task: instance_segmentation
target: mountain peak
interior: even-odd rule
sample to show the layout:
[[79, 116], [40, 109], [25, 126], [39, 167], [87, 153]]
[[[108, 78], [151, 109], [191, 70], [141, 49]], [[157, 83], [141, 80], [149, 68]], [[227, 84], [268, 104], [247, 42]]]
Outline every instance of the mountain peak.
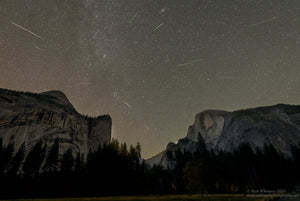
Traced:
[[148, 160], [147, 163], [151, 165], [155, 164], [158, 165], [168, 166], [168, 160], [166, 155], [167, 151], [174, 153], [178, 148], [182, 151], [186, 150], [192, 152], [196, 149], [196, 144], [200, 142], [205, 144], [208, 149], [215, 151], [221, 151], [230, 152], [235, 150], [242, 144], [247, 144], [254, 150], [263, 149], [265, 145], [271, 144], [280, 153], [287, 157], [291, 156], [291, 147], [298, 145], [300, 137], [300, 105], [277, 104], [272, 106], [266, 106], [229, 112], [218, 110], [206, 110], [199, 113], [195, 116], [195, 121], [188, 129], [187, 137], [179, 140], [177, 144], [169, 143], [165, 152]]
[[49, 91], [42, 92], [39, 94], [44, 95], [48, 95], [57, 97], [61, 96], [65, 96], [65, 95], [62, 91], [56, 90], [51, 90]]
[[81, 153], [87, 156], [89, 150], [93, 150], [104, 144], [110, 142], [112, 121], [109, 115], [103, 115], [96, 118], [88, 117], [77, 112], [67, 98], [63, 92], [55, 90], [41, 93], [21, 92], [0, 88], [0, 137], [3, 141], [3, 145], [7, 146], [8, 144], [13, 142], [15, 150], [18, 150], [21, 145], [25, 142], [26, 150], [26, 154], [34, 147], [37, 142], [42, 142], [48, 150], [58, 137], [60, 145], [60, 155], [70, 148], [74, 154]]
[[55, 102], [68, 108], [72, 110], [76, 111], [75, 109], [68, 99], [64, 93], [58, 90], [49, 90], [51, 91], [46, 91], [39, 94], [50, 100]]

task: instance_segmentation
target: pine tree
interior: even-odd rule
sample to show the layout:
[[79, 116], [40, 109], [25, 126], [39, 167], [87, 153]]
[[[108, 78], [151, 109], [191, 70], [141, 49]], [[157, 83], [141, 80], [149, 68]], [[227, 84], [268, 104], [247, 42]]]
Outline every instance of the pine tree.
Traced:
[[139, 142], [137, 142], [137, 144], [135, 148], [136, 152], [138, 158], [141, 158], [141, 146]]
[[18, 173], [20, 167], [25, 155], [25, 141], [20, 147], [18, 151], [14, 157], [13, 158], [11, 162], [10, 168], [9, 170], [9, 174], [13, 176], [16, 176]]
[[112, 140], [109, 146], [113, 151], [117, 152], [121, 151], [119, 149], [119, 143], [117, 139], [112, 139]]
[[14, 150], [14, 146], [13, 137], [7, 147], [3, 147], [3, 144], [2, 147], [2, 152], [1, 156], [2, 155], [0, 159], [1, 160], [0, 171], [0, 175], [4, 175], [7, 174], [10, 163], [11, 162]]
[[82, 156], [79, 152], [76, 157], [75, 162], [74, 171], [76, 175], [82, 175], [84, 172], [84, 165], [83, 154]]
[[299, 142], [298, 146], [292, 146], [291, 148], [293, 160], [294, 166], [294, 173], [295, 177], [294, 180], [295, 182], [299, 182], [300, 180], [300, 170], [299, 172], [300, 166], [300, 144]]
[[129, 157], [133, 160], [135, 160], [136, 156], [137, 156], [136, 151], [136, 149], [131, 145], [130, 144], [129, 151]]
[[166, 152], [166, 154], [168, 161], [172, 161], [173, 159], [173, 152], [171, 150], [167, 149]]
[[73, 172], [74, 164], [74, 160], [72, 152], [72, 149], [68, 149], [63, 155], [62, 157], [61, 164], [61, 173], [65, 174], [69, 174]]
[[123, 156], [127, 156], [128, 154], [127, 145], [128, 144], [125, 143], [121, 144], [121, 148], [120, 149], [121, 153]]
[[0, 165], [0, 177], [3, 176], [4, 172], [4, 153], [3, 140], [4, 139], [0, 138], [0, 162], [1, 160]]
[[43, 149], [41, 140], [35, 144], [35, 145], [28, 154], [24, 163], [23, 169], [25, 177], [26, 176], [31, 177], [38, 176], [40, 171], [41, 166], [45, 155], [45, 149]]
[[43, 168], [44, 172], [55, 172], [57, 169], [58, 165], [58, 161], [59, 145], [59, 140], [57, 137], [51, 148], [46, 158], [46, 160], [45, 164]]

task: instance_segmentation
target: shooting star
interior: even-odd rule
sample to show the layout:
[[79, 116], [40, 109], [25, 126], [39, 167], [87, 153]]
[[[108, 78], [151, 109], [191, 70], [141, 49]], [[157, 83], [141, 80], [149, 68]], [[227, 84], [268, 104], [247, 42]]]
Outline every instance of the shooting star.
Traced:
[[35, 33], [29, 30], [22, 26], [17, 24], [12, 21], [11, 22], [12, 24], [21, 29], [29, 33], [38, 38], [42, 39], [42, 37]]
[[160, 13], [162, 13], [166, 12], [166, 8], [164, 8], [160, 10]]
[[145, 129], [148, 130], [150, 129], [148, 125], [144, 124]]
[[132, 121], [129, 125], [129, 127], [133, 126], [133, 125], [135, 121]]
[[241, 79], [238, 77], [221, 77], [224, 79]]
[[129, 24], [131, 24], [136, 17], [138, 13], [139, 12], [135, 13], [135, 15], [130, 19]]
[[89, 85], [93, 83], [90, 82], [82, 82], [78, 84], [82, 85]]
[[273, 21], [279, 18], [278, 16], [276, 17], [275, 15], [274, 17], [264, 20], [261, 21], [254, 24], [250, 25], [250, 27], [253, 26], [255, 26], [266, 23]]
[[189, 62], [194, 63], [199, 62], [204, 60], [202, 59], [194, 59], [196, 60], [192, 60]]
[[41, 51], [43, 51], [45, 50], [37, 46], [34, 46], [35, 48]]
[[158, 25], [153, 31], [155, 31], [164, 25], [164, 23], [162, 23]]
[[205, 46], [201, 47], [195, 49], [192, 49], [191, 52], [195, 52], [205, 48], [207, 47]]
[[121, 101], [127, 106], [127, 107], [131, 109], [131, 105], [127, 102], [124, 100]]
[[181, 67], [185, 66], [192, 65], [192, 63], [183, 63], [181, 64], [177, 64], [176, 67]]

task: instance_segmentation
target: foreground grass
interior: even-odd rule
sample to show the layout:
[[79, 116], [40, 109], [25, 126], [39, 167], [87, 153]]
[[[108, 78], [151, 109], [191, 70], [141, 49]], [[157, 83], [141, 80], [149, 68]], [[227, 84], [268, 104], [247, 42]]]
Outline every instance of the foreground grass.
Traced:
[[84, 198], [66, 198], [44, 199], [18, 199], [15, 201], [70, 201], [270, 201], [274, 199], [269, 198], [265, 198], [246, 197], [243, 195], [202, 195], [204, 196], [198, 195], [165, 195], [163, 196], [126, 196], [106, 197]]

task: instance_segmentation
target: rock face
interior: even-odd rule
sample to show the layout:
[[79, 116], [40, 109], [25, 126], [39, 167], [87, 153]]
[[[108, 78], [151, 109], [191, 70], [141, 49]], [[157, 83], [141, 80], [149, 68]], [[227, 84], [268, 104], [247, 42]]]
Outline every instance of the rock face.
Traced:
[[196, 115], [194, 124], [193, 125], [189, 127], [187, 137], [189, 139], [192, 141], [197, 141], [198, 139], [198, 134], [201, 133], [201, 137], [205, 140], [206, 144], [210, 147], [215, 147], [222, 133], [224, 126], [225, 122], [225, 118], [224, 117], [229, 114], [229, 113], [225, 111], [207, 110]]
[[50, 91], [38, 94], [12, 91], [4, 89], [0, 89], [0, 138], [2, 138], [4, 146], [7, 146], [10, 142], [14, 142], [14, 150], [17, 151], [24, 142], [27, 154], [38, 141], [42, 141], [45, 147], [46, 146], [49, 150], [57, 137], [59, 140], [59, 155], [63, 154], [68, 149], [72, 149], [73, 154], [81, 153], [86, 156], [90, 149], [94, 149], [105, 143], [109, 143], [111, 139], [111, 128], [112, 124], [110, 116], [106, 115], [93, 118], [82, 115], [78, 113], [62, 92], [58, 91]]
[[[215, 150], [232, 151], [243, 143], [248, 143], [254, 150], [257, 148], [262, 149], [265, 144], [271, 144], [280, 152], [286, 156], [290, 156], [291, 152], [290, 151], [291, 145], [297, 145], [300, 141], [300, 106], [295, 106], [289, 105], [280, 104], [273, 106], [256, 108], [231, 112], [211, 110], [203, 111], [195, 116], [195, 120], [193, 125], [189, 126], [187, 135], [184, 139], [179, 140], [177, 144], [173, 143], [169, 143], [166, 149], [173, 152], [179, 148], [181, 151], [185, 150], [193, 152], [196, 148], [196, 143], [199, 141], [203, 141], [209, 149]], [[149, 159], [146, 162], [151, 165], [161, 165], [165, 167], [169, 164], [170, 165], [166, 156], [166, 151]]]

